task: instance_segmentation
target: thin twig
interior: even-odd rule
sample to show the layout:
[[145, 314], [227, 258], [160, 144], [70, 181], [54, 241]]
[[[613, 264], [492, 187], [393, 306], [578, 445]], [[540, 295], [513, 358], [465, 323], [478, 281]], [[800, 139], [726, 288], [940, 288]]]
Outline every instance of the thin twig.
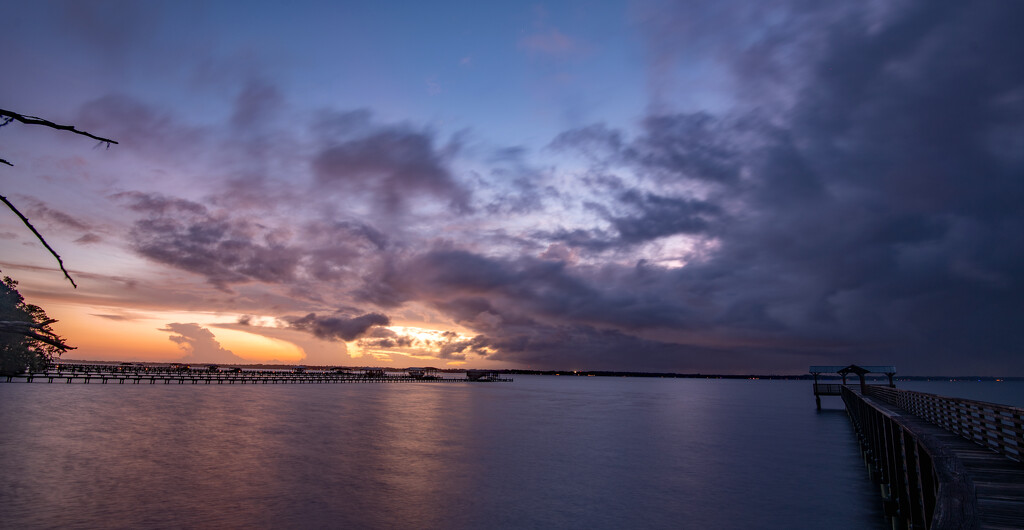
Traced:
[[82, 130], [77, 129], [73, 126], [69, 125], [62, 125], [34, 116], [29, 116], [6, 110], [0, 108], [0, 115], [17, 121], [24, 124], [31, 125], [40, 125], [59, 130], [68, 131], [77, 134], [86, 136], [107, 144], [118, 144], [118, 142], [110, 139], [97, 136]]
[[[58, 130], [67, 131], [94, 139], [102, 143], [106, 143], [107, 148], [112, 144], [118, 144], [118, 142], [107, 138], [97, 136], [69, 125], [62, 125], [38, 117], [25, 115], [0, 108], [0, 128], [14, 121], [29, 125], [40, 125]], [[0, 200], [10, 208], [36, 236], [44, 246], [56, 259], [66, 279], [77, 289], [76, 284], [64, 266], [62, 259], [49, 245], [43, 237], [28, 220], [6, 197], [0, 196]], [[13, 167], [13, 164], [4, 159], [0, 158], [0, 162]]]
[[57, 321], [51, 319], [44, 322], [37, 323], [24, 321], [0, 321], [0, 332], [20, 334], [45, 343], [65, 351], [77, 348], [65, 345], [55, 336], [51, 333], [42, 329], [46, 325]]
[[65, 268], [61, 258], [50, 246], [43, 237], [30, 222], [27, 217], [20, 212], [6, 197], [0, 195], [0, 200], [10, 208], [37, 237], [38, 239], [50, 253], [54, 256], [58, 263], [61, 270], [68, 281], [72, 284], [74, 288], [78, 287]]

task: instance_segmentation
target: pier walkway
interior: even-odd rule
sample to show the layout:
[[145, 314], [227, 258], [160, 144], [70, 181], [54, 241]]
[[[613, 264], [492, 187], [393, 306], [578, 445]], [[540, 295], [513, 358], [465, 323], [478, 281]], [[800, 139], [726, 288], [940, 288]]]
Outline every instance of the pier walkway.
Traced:
[[357, 373], [330, 371], [245, 370], [224, 372], [195, 369], [174, 369], [167, 367], [125, 367], [108, 365], [62, 364], [43, 371], [4, 376], [2, 380], [6, 382], [85, 383], [152, 384], [304, 384], [373, 383], [455, 383], [478, 382], [512, 382], [512, 378], [502, 378], [496, 374], [474, 378], [419, 377], [390, 373]]
[[878, 385], [865, 385], [863, 377], [859, 385], [837, 385], [857, 434], [872, 481], [881, 488], [885, 511], [892, 519], [894, 528], [931, 529], [1019, 529], [1024, 527], [1024, 409], [904, 390]]

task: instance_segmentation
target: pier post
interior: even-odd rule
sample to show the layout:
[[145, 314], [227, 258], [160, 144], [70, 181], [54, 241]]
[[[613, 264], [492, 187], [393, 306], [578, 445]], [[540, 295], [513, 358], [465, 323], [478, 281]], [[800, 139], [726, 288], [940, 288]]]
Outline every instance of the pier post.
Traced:
[[812, 372], [814, 379], [814, 391], [816, 403], [816, 409], [820, 411], [821, 409], [821, 401], [820, 396], [818, 390], [818, 372]]

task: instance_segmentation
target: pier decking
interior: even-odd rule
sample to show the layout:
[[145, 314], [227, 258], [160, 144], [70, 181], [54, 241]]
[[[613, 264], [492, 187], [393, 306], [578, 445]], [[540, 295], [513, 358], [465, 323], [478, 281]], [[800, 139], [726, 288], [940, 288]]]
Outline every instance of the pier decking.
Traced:
[[[847, 377], [851, 375], [857, 375], [862, 386], [866, 384], [865, 376], [872, 373], [885, 374], [888, 379], [889, 387], [895, 387], [894, 378], [896, 372], [895, 367], [890, 365], [882, 366], [865, 366], [849, 365], [847, 366], [810, 366], [809, 371], [814, 378], [814, 392], [817, 408], [821, 411], [821, 403], [820, 396], [840, 396], [842, 387], [847, 384]], [[835, 373], [841, 376], [842, 384], [819, 383], [819, 376], [824, 373]]]
[[371, 373], [354, 373], [327, 371], [314, 371], [246, 370], [226, 372], [165, 367], [126, 367], [106, 365], [62, 364], [43, 371], [4, 376], [4, 382], [83, 383], [154, 384], [306, 384], [371, 383], [441, 383], [512, 382], [512, 378], [503, 378], [496, 375], [475, 378], [417, 377], [378, 371]]
[[[885, 513], [892, 518], [894, 528], [961, 529], [1024, 529], [1024, 410], [1014, 407], [903, 390], [881, 385], [867, 385], [862, 377], [859, 385], [836, 385], [858, 436], [871, 480], [881, 488]], [[832, 388], [822, 389], [815, 383], [815, 397], [831, 395]]]

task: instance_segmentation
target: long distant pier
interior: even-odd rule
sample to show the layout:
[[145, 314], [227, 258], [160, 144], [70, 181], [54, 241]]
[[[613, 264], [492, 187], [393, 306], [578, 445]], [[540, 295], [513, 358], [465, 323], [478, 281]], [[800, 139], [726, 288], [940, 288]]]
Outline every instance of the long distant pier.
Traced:
[[[1008, 406], [898, 389], [889, 386], [865, 384], [864, 371], [860, 374], [860, 384], [836, 385], [858, 437], [870, 478], [881, 490], [885, 512], [892, 520], [894, 528], [923, 529], [1024, 529], [1024, 409]], [[833, 388], [820, 389], [815, 382], [815, 395], [830, 395]]]
[[350, 383], [455, 383], [478, 382], [512, 382], [512, 378], [504, 378], [492, 373], [475, 374], [467, 378], [444, 377], [421, 377], [377, 371], [370, 373], [358, 373], [331, 371], [242, 370], [234, 371], [216, 371], [197, 369], [175, 369], [168, 367], [126, 367], [107, 365], [63, 364], [43, 371], [4, 376], [5, 382], [16, 382], [126, 384], [327, 384]]

